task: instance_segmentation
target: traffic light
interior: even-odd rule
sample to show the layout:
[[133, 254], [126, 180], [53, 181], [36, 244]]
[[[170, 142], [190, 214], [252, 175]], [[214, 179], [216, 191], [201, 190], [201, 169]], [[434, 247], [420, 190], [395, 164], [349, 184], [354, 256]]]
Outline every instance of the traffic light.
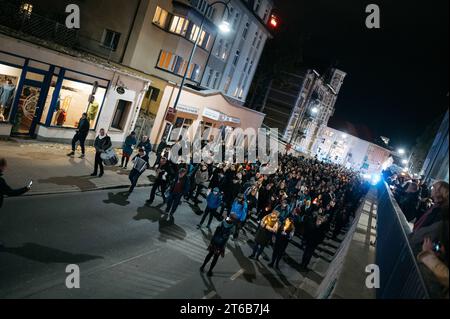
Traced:
[[277, 28], [279, 24], [279, 20], [277, 16], [273, 14], [272, 14], [270, 19], [269, 21], [269, 25], [273, 28]]

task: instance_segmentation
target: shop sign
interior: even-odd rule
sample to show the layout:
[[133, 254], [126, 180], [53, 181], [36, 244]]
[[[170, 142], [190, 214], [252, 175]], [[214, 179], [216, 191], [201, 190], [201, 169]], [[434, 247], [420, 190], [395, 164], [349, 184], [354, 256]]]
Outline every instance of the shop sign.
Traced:
[[118, 88], [117, 86], [116, 92], [120, 95], [126, 94], [125, 93], [125, 88], [121, 86], [119, 86]]
[[228, 122], [236, 124], [240, 124], [241, 122], [241, 120], [240, 119], [229, 116], [222, 114], [222, 116], [221, 121], [226, 122]]
[[198, 115], [199, 111], [198, 108], [184, 105], [180, 104], [177, 106], [177, 110], [182, 112], [191, 114], [196, 115]]
[[167, 112], [166, 118], [165, 120], [173, 124], [175, 121], [177, 117], [177, 111], [173, 108], [169, 108]]
[[210, 108], [205, 108], [204, 111], [203, 116], [211, 119], [217, 121], [219, 121], [222, 115], [220, 112], [214, 110], [208, 109]]

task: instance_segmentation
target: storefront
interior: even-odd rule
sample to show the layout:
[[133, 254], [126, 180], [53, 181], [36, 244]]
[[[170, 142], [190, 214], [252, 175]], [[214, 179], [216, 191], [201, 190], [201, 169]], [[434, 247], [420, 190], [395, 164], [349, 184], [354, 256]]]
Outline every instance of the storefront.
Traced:
[[0, 136], [27, 137], [56, 141], [66, 141], [71, 139], [83, 113], [87, 113], [91, 131], [88, 140], [93, 140], [97, 131], [101, 128], [107, 129], [114, 142], [118, 143], [122, 142], [124, 138], [134, 127], [145, 92], [149, 85], [149, 80], [132, 75], [120, 70], [85, 61], [47, 49], [39, 48], [32, 44], [1, 36], [2, 46], [0, 53]]
[[[177, 107], [176, 117], [172, 123], [165, 121], [169, 106], [173, 107], [178, 90], [173, 84], [168, 84], [163, 94], [160, 107], [156, 119], [155, 123], [160, 123], [153, 128], [150, 138], [153, 143], [157, 144], [162, 140], [173, 142], [181, 136], [188, 134], [191, 139], [200, 132], [204, 138], [204, 133], [208, 128], [220, 130], [225, 138], [231, 135], [236, 128], [240, 128], [244, 130], [251, 128], [257, 129], [261, 127], [265, 116], [264, 114], [231, 102], [223, 96], [220, 92], [214, 91], [199, 92], [188, 88], [184, 89]], [[218, 137], [213, 135], [215, 130], [209, 130], [206, 139]], [[174, 129], [180, 129], [175, 132]]]

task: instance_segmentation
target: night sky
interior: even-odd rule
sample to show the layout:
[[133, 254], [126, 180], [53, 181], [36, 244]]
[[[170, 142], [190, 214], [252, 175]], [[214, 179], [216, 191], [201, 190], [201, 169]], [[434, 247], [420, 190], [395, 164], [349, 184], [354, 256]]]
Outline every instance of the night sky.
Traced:
[[[282, 23], [274, 42], [277, 46], [292, 41], [298, 43], [298, 49], [303, 51], [303, 65], [324, 70], [329, 66], [334, 65], [349, 73], [337, 102], [335, 115], [330, 122], [330, 126], [341, 129], [346, 121], [352, 123], [361, 130], [370, 131], [374, 138], [381, 135], [391, 138], [391, 145], [409, 147], [413, 146], [417, 137], [423, 133], [426, 127], [438, 117], [444, 114], [448, 106], [448, 56], [449, 52], [448, 35], [449, 0], [417, 1], [391, 0], [387, 1], [335, 0], [274, 0]], [[381, 12], [381, 29], [367, 29], [365, 25], [366, 16], [365, 9], [369, 3], [379, 4]], [[274, 47], [269, 45], [267, 51]]]

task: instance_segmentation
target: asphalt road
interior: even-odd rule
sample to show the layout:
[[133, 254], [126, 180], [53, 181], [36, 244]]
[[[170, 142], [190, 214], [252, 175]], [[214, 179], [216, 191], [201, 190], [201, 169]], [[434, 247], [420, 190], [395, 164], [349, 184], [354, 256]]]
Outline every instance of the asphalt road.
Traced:
[[[253, 236], [249, 233], [235, 242], [230, 241], [225, 258], [220, 259], [212, 279], [200, 273], [199, 269], [207, 253], [206, 249], [212, 234], [205, 229], [201, 231], [195, 228], [200, 219], [198, 210], [185, 203], [178, 210], [173, 221], [162, 219], [161, 200], [157, 197], [156, 207], [144, 206], [149, 193], [149, 188], [139, 188], [128, 199], [123, 191], [104, 191], [45, 196], [38, 196], [6, 199], [4, 207], [0, 210], [0, 241], [4, 243], [0, 248], [0, 298], [163, 298], [167, 299], [238, 298], [262, 299], [291, 298], [311, 298], [313, 287], [319, 285], [326, 267], [320, 257], [313, 263], [318, 270], [305, 274], [297, 270], [302, 251], [294, 245], [289, 246], [287, 262], [282, 263], [280, 271], [269, 269], [266, 261], [258, 262], [249, 260]], [[80, 266], [80, 289], [68, 289], [65, 284], [67, 275], [66, 268], [70, 263]], [[213, 231], [219, 222], [215, 221]], [[270, 248], [266, 252], [272, 254]]]

